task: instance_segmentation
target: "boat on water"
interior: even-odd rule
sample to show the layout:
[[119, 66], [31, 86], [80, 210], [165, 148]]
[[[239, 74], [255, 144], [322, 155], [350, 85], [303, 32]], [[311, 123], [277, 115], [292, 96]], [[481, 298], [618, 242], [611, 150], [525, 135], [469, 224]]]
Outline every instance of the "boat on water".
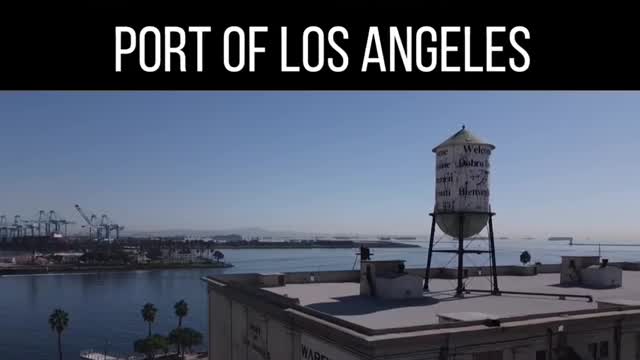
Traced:
[[378, 237], [378, 239], [383, 241], [387, 241], [391, 240], [391, 237]]
[[573, 237], [549, 237], [548, 240], [551, 241], [573, 241]]

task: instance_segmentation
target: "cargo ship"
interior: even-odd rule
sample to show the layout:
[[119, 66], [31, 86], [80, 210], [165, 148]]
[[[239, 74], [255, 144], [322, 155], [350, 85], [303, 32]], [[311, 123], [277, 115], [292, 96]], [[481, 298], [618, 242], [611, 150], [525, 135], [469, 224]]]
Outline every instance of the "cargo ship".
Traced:
[[551, 241], [573, 241], [573, 237], [549, 237], [548, 240]]

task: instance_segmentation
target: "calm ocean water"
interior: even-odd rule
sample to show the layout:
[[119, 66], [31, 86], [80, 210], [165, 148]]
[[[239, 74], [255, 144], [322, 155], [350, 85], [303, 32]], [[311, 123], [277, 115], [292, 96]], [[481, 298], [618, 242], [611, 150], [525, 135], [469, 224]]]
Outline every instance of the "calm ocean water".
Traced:
[[[206, 286], [199, 278], [210, 274], [239, 272], [314, 271], [351, 269], [355, 259], [355, 249], [307, 249], [247, 250], [224, 250], [225, 259], [236, 266], [229, 269], [155, 271], [116, 273], [7, 276], [0, 277], [0, 360], [47, 360], [57, 358], [56, 337], [47, 324], [48, 316], [54, 308], [63, 308], [70, 314], [70, 325], [63, 335], [63, 348], [65, 359], [79, 360], [79, 352], [90, 348], [123, 354], [132, 352], [133, 340], [146, 336], [146, 324], [141, 320], [140, 309], [145, 302], [153, 302], [159, 310], [153, 331], [164, 333], [175, 327], [177, 321], [173, 313], [173, 303], [184, 298], [190, 306], [190, 312], [184, 324], [207, 333]], [[555, 243], [539, 240], [496, 240], [498, 264], [518, 264], [520, 251], [530, 251], [532, 262], [559, 263], [561, 255], [599, 255], [597, 246], [569, 246], [565, 243]], [[426, 262], [426, 242], [416, 241], [425, 248], [372, 249], [374, 259], [405, 259], [408, 267], [424, 267]], [[640, 247], [609, 247], [604, 244], [601, 248], [602, 256], [613, 261], [640, 261]], [[488, 265], [487, 255], [469, 255], [465, 261], [469, 265]], [[434, 266], [443, 266], [451, 258], [450, 254], [439, 254], [434, 260]], [[470, 247], [485, 247], [485, 242], [477, 240]], [[447, 246], [444, 240], [439, 245]]]

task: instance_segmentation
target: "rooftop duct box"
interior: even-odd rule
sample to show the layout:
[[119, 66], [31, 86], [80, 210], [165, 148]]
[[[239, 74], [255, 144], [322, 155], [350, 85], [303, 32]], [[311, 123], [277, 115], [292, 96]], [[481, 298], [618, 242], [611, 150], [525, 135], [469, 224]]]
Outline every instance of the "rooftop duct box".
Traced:
[[622, 269], [618, 267], [602, 264], [604, 265], [593, 265], [581, 271], [582, 283], [584, 286], [594, 288], [611, 288], [620, 287], [622, 282]]
[[494, 322], [499, 321], [499, 317], [495, 315], [479, 312], [454, 312], [450, 313], [437, 314], [439, 323], [449, 323], [467, 321], [479, 321]]
[[599, 264], [600, 260], [600, 256], [562, 256], [561, 265], [560, 284], [565, 285], [580, 285], [582, 281], [581, 276], [581, 271], [590, 266]]
[[391, 260], [373, 261], [369, 260], [361, 262], [360, 275], [360, 295], [369, 296], [373, 296], [385, 299], [397, 299], [418, 298], [423, 296], [423, 278], [418, 276], [408, 274], [405, 270], [404, 264], [404, 260]]
[[599, 256], [563, 256], [562, 258], [560, 283], [563, 285], [576, 286], [583, 286], [591, 288], [613, 288], [622, 286], [622, 269], [608, 264], [608, 260], [603, 258], [601, 263]]

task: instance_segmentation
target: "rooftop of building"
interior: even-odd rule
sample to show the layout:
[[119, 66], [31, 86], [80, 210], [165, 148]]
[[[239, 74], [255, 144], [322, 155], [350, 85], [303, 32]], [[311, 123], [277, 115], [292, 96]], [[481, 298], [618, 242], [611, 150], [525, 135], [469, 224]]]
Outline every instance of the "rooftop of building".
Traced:
[[[540, 274], [531, 276], [500, 276], [498, 280], [500, 289], [505, 291], [534, 292], [577, 295], [590, 295], [594, 298], [592, 302], [585, 298], [566, 298], [560, 301], [559, 297], [505, 294], [498, 296], [481, 293], [470, 293], [461, 298], [455, 296], [455, 280], [443, 279], [431, 279], [430, 284], [430, 291], [421, 298], [415, 299], [384, 299], [360, 295], [360, 284], [355, 282], [338, 282], [291, 284], [263, 289], [278, 294], [299, 299], [301, 305], [371, 329], [385, 329], [439, 323], [438, 315], [445, 315], [475, 320], [480, 318], [480, 313], [499, 318], [538, 314], [570, 312], [580, 310], [597, 309], [599, 300], [618, 302], [624, 300], [627, 304], [640, 305], [640, 271], [623, 271], [624, 287], [608, 289], [596, 289], [581, 287], [568, 287], [559, 285], [560, 277], [559, 273]], [[467, 288], [490, 290], [490, 282], [484, 277], [468, 278]]]
[[[456, 280], [444, 269], [432, 269], [429, 291], [416, 298], [406, 299], [385, 299], [375, 296], [361, 295], [360, 270], [313, 272], [229, 274], [204, 278], [213, 288], [256, 306], [267, 305], [262, 309], [275, 315], [280, 312], [304, 317], [307, 321], [328, 324], [369, 336], [385, 337], [411, 333], [447, 332], [449, 328], [464, 326], [468, 328], [492, 326], [486, 319], [498, 319], [500, 326], [512, 325], [519, 326], [547, 321], [578, 319], [583, 317], [604, 316], [612, 311], [621, 314], [620, 310], [640, 313], [640, 263], [609, 263], [614, 267], [622, 268], [622, 286], [613, 288], [590, 288], [583, 285], [571, 286], [561, 285], [561, 264], [549, 264], [538, 266], [537, 275], [523, 275], [521, 266], [497, 266], [498, 282], [502, 294], [498, 296], [480, 292], [465, 293], [463, 297], [455, 296]], [[472, 276], [464, 279], [466, 289], [487, 291], [491, 289], [489, 278], [482, 276]], [[405, 270], [409, 275], [422, 276], [425, 269], [414, 268]], [[505, 292], [519, 292], [557, 294], [555, 296], [546, 296], [526, 294], [510, 294]], [[470, 275], [480, 269], [468, 268]]]

